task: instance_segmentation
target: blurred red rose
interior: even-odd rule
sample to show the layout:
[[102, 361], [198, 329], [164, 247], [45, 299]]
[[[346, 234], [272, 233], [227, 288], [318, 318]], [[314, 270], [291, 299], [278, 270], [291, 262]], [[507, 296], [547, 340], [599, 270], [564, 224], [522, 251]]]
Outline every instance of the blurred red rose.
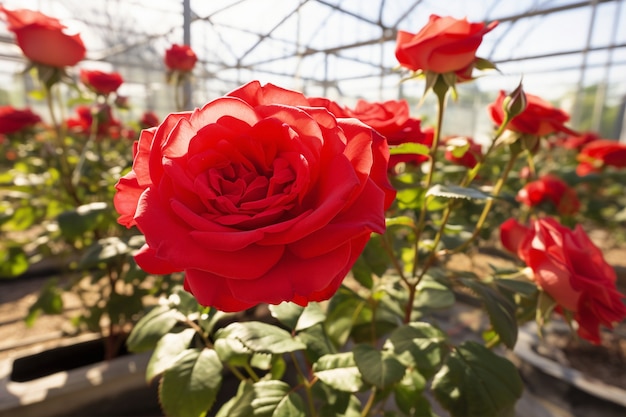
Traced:
[[387, 177], [388, 150], [383, 136], [355, 119], [337, 118], [324, 108], [316, 107], [302, 94], [274, 86], [251, 82], [195, 111], [169, 114], [157, 128], [143, 130], [135, 147], [133, 170], [118, 181], [114, 204], [120, 215], [119, 222], [129, 227], [135, 224], [146, 237], [146, 244], [136, 255], [137, 263], [149, 273], [185, 272], [185, 287], [204, 305], [227, 311], [243, 310], [258, 304], [292, 301], [301, 305], [331, 298], [367, 243], [372, 232], [384, 232], [385, 211], [396, 197]]
[[613, 324], [626, 318], [626, 307], [622, 300], [624, 296], [615, 288], [616, 276], [615, 270], [604, 260], [601, 250], [593, 244], [580, 225], [573, 230], [563, 226], [554, 219], [546, 218], [532, 221], [529, 226], [522, 225], [511, 218], [501, 225], [501, 239], [504, 246], [509, 250], [515, 253], [532, 269], [536, 284], [553, 298], [559, 306], [558, 311], [565, 309], [574, 313], [574, 318], [578, 324], [578, 335], [594, 343], [600, 343], [599, 327], [602, 325], [611, 328]]
[[[472, 169], [482, 157], [482, 146], [474, 141], [472, 138], [466, 137], [454, 137], [446, 139], [444, 143], [446, 146], [445, 159], [451, 162]], [[465, 142], [465, 146], [467, 146], [467, 150], [460, 156], [455, 156], [455, 148], [460, 146], [456, 143], [461, 141]]]
[[[562, 110], [556, 108], [546, 101], [535, 95], [525, 93], [527, 105], [525, 109], [508, 123], [507, 129], [520, 133], [541, 136], [562, 132], [570, 134], [578, 134], [564, 125], [570, 118], [568, 114]], [[495, 102], [490, 104], [488, 108], [491, 118], [495, 124], [499, 126], [504, 121], [505, 115], [503, 107], [503, 102], [507, 95], [501, 90]]]
[[22, 130], [33, 126], [41, 121], [40, 117], [29, 109], [19, 110], [9, 105], [4, 106], [0, 106], [0, 134], [9, 134], [18, 132]]
[[187, 72], [192, 71], [197, 61], [197, 56], [190, 46], [174, 44], [165, 52], [165, 64], [168, 69], [172, 71], [176, 71]]
[[548, 174], [528, 183], [517, 193], [516, 200], [530, 207], [536, 206], [546, 201], [550, 201], [556, 208], [559, 214], [564, 215], [572, 215], [579, 211], [580, 207], [580, 203], [575, 189], [571, 187], [561, 179], [555, 176]]
[[0, 5], [0, 9], [7, 17], [8, 29], [16, 35], [16, 41], [26, 57], [34, 62], [55, 67], [73, 66], [85, 57], [86, 50], [79, 34], [70, 35], [65, 32], [66, 27], [57, 19], [35, 11], [25, 9], [9, 10]]
[[[97, 137], [108, 136], [115, 138], [118, 138], [120, 133], [119, 130], [121, 125], [119, 121], [115, 119], [112, 113], [111, 107], [107, 105], [97, 106], [95, 110], [98, 123], [97, 126]], [[89, 135], [91, 132], [93, 120], [93, 111], [92, 107], [80, 105], [75, 108], [75, 116], [67, 120], [67, 125], [69, 129], [80, 134]]]
[[471, 23], [464, 19], [456, 19], [452, 17], [442, 17], [433, 14], [426, 25], [416, 34], [398, 30], [395, 55], [400, 64], [410, 70], [415, 71], [421, 70], [439, 73], [458, 72], [459, 76], [463, 79], [468, 77], [468, 68], [472, 67], [476, 57], [476, 51], [480, 45], [484, 35], [492, 30], [497, 26], [498, 22], [492, 22], [488, 25], [481, 23]]
[[158, 126], [160, 122], [160, 118], [153, 112], [151, 111], [146, 111], [142, 116], [139, 122], [140, 126], [142, 129], [146, 129], [152, 127]]
[[597, 133], [593, 132], [586, 132], [582, 133], [573, 135], [568, 135], [564, 137], [557, 137], [555, 141], [555, 145], [567, 149], [572, 149], [580, 151], [584, 146], [601, 138]]
[[579, 164], [576, 169], [576, 172], [580, 177], [594, 172], [600, 172], [604, 167], [609, 166], [617, 168], [622, 168], [626, 167], [626, 144], [621, 143], [614, 140], [606, 139], [598, 139], [584, 146], [581, 150], [577, 157]]
[[81, 82], [84, 84], [97, 94], [106, 95], [117, 91], [123, 82], [123, 79], [119, 73], [115, 72], [109, 73], [96, 70], [91, 70], [81, 69], [80, 74]]

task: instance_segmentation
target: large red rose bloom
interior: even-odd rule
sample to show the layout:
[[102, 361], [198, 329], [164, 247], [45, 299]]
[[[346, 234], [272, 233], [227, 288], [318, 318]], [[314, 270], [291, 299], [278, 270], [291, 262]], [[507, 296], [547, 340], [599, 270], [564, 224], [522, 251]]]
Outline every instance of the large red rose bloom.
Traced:
[[118, 181], [114, 203], [123, 225], [136, 225], [145, 236], [146, 244], [135, 257], [139, 265], [151, 274], [185, 271], [185, 286], [202, 304], [226, 311], [242, 310], [258, 304], [291, 301], [301, 304], [328, 299], [333, 295], [367, 243], [372, 232], [383, 233], [385, 225], [384, 213], [396, 196], [386, 177], [388, 151], [384, 138], [372, 129], [354, 119], [337, 118], [323, 107], [313, 107], [303, 94], [273, 86], [252, 82], [192, 112], [171, 114], [157, 127], [143, 131], [136, 146], [132, 171]]

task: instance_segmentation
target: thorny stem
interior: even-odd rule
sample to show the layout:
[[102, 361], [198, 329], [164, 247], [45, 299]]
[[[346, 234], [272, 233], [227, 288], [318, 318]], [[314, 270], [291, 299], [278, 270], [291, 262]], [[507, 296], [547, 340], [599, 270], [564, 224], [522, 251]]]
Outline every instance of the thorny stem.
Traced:
[[375, 386], [373, 386], [367, 401], [360, 415], [362, 417], [367, 417], [374, 403], [375, 398], [376, 394], [377, 391]]
[[247, 363], [246, 362], [243, 366], [246, 371], [254, 382], [258, 382], [260, 379], [256, 373], [254, 371], [251, 366]]
[[312, 417], [316, 417], [316, 410], [314, 405], [313, 396], [311, 388], [313, 384], [308, 380], [308, 376], [304, 373], [300, 365], [294, 352], [290, 352], [291, 359], [297, 372], [301, 377], [303, 381], [303, 386], [304, 384], [309, 410], [309, 415]]
[[[432, 183], [436, 162], [436, 155], [441, 135], [441, 128], [443, 123], [443, 119], [445, 107], [446, 92], [436, 94], [438, 101], [437, 124], [436, 122], [433, 142], [430, 149], [429, 168], [427, 174], [425, 184], [422, 186], [426, 189], [429, 189]], [[427, 208], [426, 200], [424, 201], [420, 209], [420, 213], [416, 229], [416, 237], [414, 261], [412, 276], [416, 276], [419, 262], [419, 244], [422, 232], [425, 225], [425, 220]]]
[[[447, 90], [441, 91], [434, 91], [437, 98], [437, 120], [434, 135], [429, 154], [429, 167], [423, 187], [428, 190], [432, 184], [436, 161], [436, 155], [441, 135]], [[422, 232], [425, 226], [425, 222], [427, 209], [427, 196], [422, 203], [416, 227], [415, 245], [413, 262], [412, 277], [416, 277], [419, 261], [419, 246]], [[412, 282], [408, 283], [409, 296], [405, 311], [404, 323], [410, 322], [417, 286], [426, 270], [424, 268], [419, 277]]]
[[65, 132], [58, 120], [54, 109], [53, 94], [52, 87], [45, 86], [45, 90], [46, 102], [55, 133], [57, 144], [61, 152], [61, 155], [53, 155], [53, 157], [58, 158], [61, 182], [69, 195], [76, 205], [82, 204], [71, 181], [69, 176], [70, 170], [67, 159], [67, 152], [64, 141]]
[[84, 164], [86, 159], [86, 155], [92, 143], [94, 143], [96, 139], [98, 127], [98, 119], [97, 114], [94, 114], [92, 110], [92, 121], [89, 135], [88, 139], [86, 143], [83, 147], [79, 160], [73, 172], [72, 177], [72, 183], [75, 187], [80, 180], [81, 175]]

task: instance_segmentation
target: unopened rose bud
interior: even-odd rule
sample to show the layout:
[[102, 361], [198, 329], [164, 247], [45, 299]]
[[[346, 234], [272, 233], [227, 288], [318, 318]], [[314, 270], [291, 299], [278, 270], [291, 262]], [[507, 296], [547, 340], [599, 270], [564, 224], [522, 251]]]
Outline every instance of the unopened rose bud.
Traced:
[[526, 109], [527, 105], [527, 101], [526, 96], [523, 89], [521, 81], [516, 89], [504, 98], [502, 105], [504, 112], [508, 115], [509, 120], [522, 113]]

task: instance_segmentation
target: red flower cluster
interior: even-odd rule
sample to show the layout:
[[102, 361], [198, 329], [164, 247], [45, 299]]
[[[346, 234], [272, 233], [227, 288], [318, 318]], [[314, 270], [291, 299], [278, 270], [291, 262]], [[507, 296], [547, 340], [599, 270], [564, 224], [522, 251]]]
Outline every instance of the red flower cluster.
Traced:
[[[571, 134], [578, 134], [565, 126], [565, 124], [570, 118], [568, 114], [562, 110], [556, 108], [549, 103], [538, 96], [526, 93], [527, 107], [518, 115], [514, 117], [507, 125], [507, 129], [520, 133], [538, 136], [544, 136], [560, 132]], [[503, 103], [507, 94], [501, 90], [495, 102], [489, 105], [488, 109], [491, 117], [494, 123], [499, 126], [505, 119], [505, 113]]]
[[460, 138], [458, 137], [447, 138], [444, 145], [449, 145], [453, 144], [453, 141], [463, 140], [468, 147], [466, 151], [460, 156], [456, 156], [454, 149], [450, 146], [446, 146], [445, 159], [453, 163], [469, 168], [474, 168], [480, 159], [482, 159], [482, 146], [471, 138], [467, 137]]
[[616, 274], [614, 269], [605, 261], [599, 248], [593, 244], [579, 224], [574, 231], [549, 218], [533, 220], [527, 227], [511, 219], [501, 225], [501, 239], [504, 246], [512, 252], [516, 253], [533, 271], [536, 284], [554, 299], [559, 306], [558, 311], [567, 310], [574, 313], [574, 318], [578, 324], [578, 335], [594, 343], [600, 343], [599, 329], [601, 325], [608, 327], [626, 318], [626, 307], [622, 300], [624, 296], [615, 288]]
[[96, 93], [105, 96], [111, 93], [116, 92], [123, 82], [123, 79], [120, 74], [116, 72], [110, 73], [94, 70], [81, 69], [80, 74], [80, 81]]
[[273, 86], [251, 82], [195, 111], [170, 114], [158, 127], [143, 130], [136, 146], [132, 171], [118, 181], [114, 204], [121, 216], [119, 222], [129, 227], [135, 225], [145, 234], [146, 244], [135, 257], [139, 265], [151, 274], [185, 271], [185, 287], [203, 304], [225, 311], [242, 310], [264, 302], [275, 304], [290, 300], [301, 305], [331, 298], [367, 243], [372, 232], [384, 232], [386, 211], [396, 197], [387, 177], [388, 150], [384, 138], [371, 128], [353, 119], [336, 118], [324, 108], [314, 107], [303, 94]]
[[576, 169], [576, 173], [580, 176], [584, 176], [594, 172], [600, 172], [604, 167], [611, 166], [617, 168], [626, 168], [626, 144], [620, 143], [614, 140], [604, 139], [598, 139], [584, 146], [581, 150], [577, 157], [579, 164]]
[[395, 54], [401, 66], [414, 71], [420, 70], [441, 73], [455, 72], [461, 81], [471, 78], [471, 72], [476, 60], [476, 51], [482, 42], [483, 36], [495, 28], [499, 22], [492, 22], [487, 25], [483, 23], [471, 23], [464, 19], [456, 19], [452, 17], [442, 17], [433, 14], [429, 17], [429, 22], [416, 34], [398, 30]]
[[74, 66], [86, 56], [86, 48], [78, 34], [70, 35], [66, 33], [66, 28], [58, 19], [50, 17], [39, 12], [25, 9], [9, 10], [0, 5], [0, 11], [4, 13], [8, 21], [8, 29], [16, 35], [16, 41], [26, 57], [36, 63], [57, 67]]
[[187, 72], [192, 71], [197, 61], [197, 56], [190, 46], [184, 45], [173, 44], [170, 48], [166, 50], [164, 59], [166, 67], [171, 71], [176, 71]]
[[20, 110], [8, 105], [4, 106], [0, 106], [0, 134], [12, 134], [33, 126], [41, 121], [40, 117], [29, 109]]
[[517, 193], [516, 200], [530, 207], [533, 207], [547, 201], [551, 202], [556, 208], [560, 215], [572, 215], [579, 211], [580, 207], [580, 203], [575, 189], [571, 187], [561, 179], [552, 175], [545, 175], [536, 180], [528, 183]]
[[[121, 125], [120, 122], [113, 117], [112, 111], [110, 105], [103, 105], [96, 108], [97, 126], [97, 137], [101, 137], [107, 135], [116, 138], [120, 136], [119, 131]], [[75, 116], [67, 120], [67, 125], [69, 129], [84, 135], [89, 135], [91, 132], [93, 120], [93, 111], [91, 107], [82, 105], [75, 108]]]

